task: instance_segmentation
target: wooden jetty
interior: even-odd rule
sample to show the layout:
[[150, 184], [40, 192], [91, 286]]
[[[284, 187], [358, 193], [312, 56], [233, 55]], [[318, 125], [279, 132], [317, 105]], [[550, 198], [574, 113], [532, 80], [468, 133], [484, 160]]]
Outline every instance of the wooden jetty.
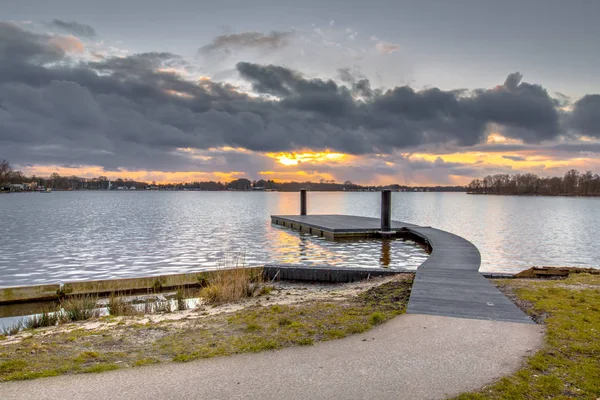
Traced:
[[[377, 237], [381, 236], [381, 231], [380, 219], [374, 218], [344, 215], [273, 215], [271, 218], [272, 223], [305, 233], [311, 234], [332, 240], [348, 238], [371, 237]], [[390, 233], [399, 235], [405, 233], [407, 227], [417, 227], [414, 225], [402, 222], [392, 221], [390, 229]]]
[[[469, 241], [461, 237], [445, 231], [398, 221], [391, 221], [391, 196], [382, 195], [382, 219], [343, 215], [271, 215], [272, 223], [302, 232], [334, 240], [343, 238], [385, 236], [409, 236], [426, 245], [430, 251], [430, 255], [426, 261], [418, 267], [410, 296], [407, 312], [414, 314], [426, 314], [467, 318], [515, 322], [534, 323], [531, 319], [517, 307], [480, 273], [481, 258], [478, 249]], [[306, 194], [301, 197], [303, 203], [302, 210], [306, 210]]]

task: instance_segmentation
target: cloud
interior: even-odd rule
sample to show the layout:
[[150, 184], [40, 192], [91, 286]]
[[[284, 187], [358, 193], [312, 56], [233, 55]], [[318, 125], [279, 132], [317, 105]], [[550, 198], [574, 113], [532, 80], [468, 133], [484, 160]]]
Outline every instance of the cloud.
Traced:
[[524, 157], [519, 156], [503, 155], [502, 158], [514, 161], [526, 161], [526, 158]]
[[517, 90], [521, 81], [523, 77], [522, 73], [516, 72], [514, 73], [509, 74], [505, 81], [503, 86], [509, 90]]
[[2, 60], [0, 68], [13, 65], [18, 66], [19, 64], [26, 63], [34, 65], [42, 65], [60, 60], [64, 57], [64, 51], [57, 47], [50, 45], [49, 41], [51, 37], [47, 35], [39, 35], [26, 31], [14, 24], [10, 23], [0, 22], [0, 60]]
[[582, 134], [597, 138], [600, 138], [600, 95], [595, 94], [593, 95], [587, 95], [575, 102], [573, 111], [570, 117], [569, 123], [571, 128]]
[[344, 32], [350, 40], [353, 40], [357, 38], [358, 32], [353, 30], [349, 28], [346, 28]]
[[384, 41], [378, 41], [375, 45], [376, 50], [382, 54], [386, 55], [394, 52], [400, 49], [399, 45]]
[[288, 45], [292, 32], [273, 31], [267, 34], [252, 31], [233, 34], [227, 34], [218, 36], [210, 43], [199, 49], [200, 53], [208, 55], [218, 52], [224, 52], [228, 54], [235, 49], [264, 49], [271, 50], [281, 48]]
[[68, 22], [58, 19], [54, 19], [50, 24], [50, 26], [72, 34], [76, 36], [88, 38], [92, 38], [96, 36], [96, 32], [95, 29], [88, 25], [79, 23], [74, 21]]
[[50, 39], [49, 43], [57, 47], [67, 53], [78, 53], [80, 54], [84, 52], [85, 48], [83, 44], [77, 37], [70, 35], [66, 36], [55, 36]]
[[[107, 56], [100, 60], [71, 62], [68, 50], [53, 43], [56, 36], [37, 34], [8, 23], [0, 23], [0, 118], [0, 149], [15, 164], [97, 165], [109, 170], [126, 170], [199, 171], [214, 168], [215, 159], [207, 160], [180, 149], [188, 149], [209, 154], [213, 148], [241, 148], [256, 152], [288, 152], [300, 149], [324, 150], [371, 157], [375, 154], [387, 155], [420, 147], [453, 146], [460, 148], [484, 145], [491, 124], [501, 126], [503, 136], [523, 140], [525, 148], [554, 140], [573, 130], [590, 136], [597, 132], [597, 95], [589, 95], [574, 104], [573, 113], [561, 111], [558, 104], [541, 85], [523, 82], [521, 74], [512, 74], [498, 87], [465, 91], [434, 88], [419, 90], [406, 86], [374, 90], [367, 78], [350, 70], [341, 70], [343, 82], [309, 77], [288, 67], [241, 62], [235, 68], [240, 77], [252, 87], [253, 93], [246, 93], [227, 82], [188, 79], [169, 70], [190, 67], [180, 56], [163, 52], [151, 52], [121, 57]], [[469, 166], [442, 164], [443, 159], [432, 167], [454, 175], [467, 174]], [[260, 160], [252, 170], [267, 171], [271, 164]], [[219, 159], [237, 166], [233, 155], [221, 155]], [[250, 164], [250, 159], [239, 156], [237, 160]], [[390, 167], [382, 164], [378, 170], [385, 171]], [[419, 164], [411, 164], [415, 172]]]

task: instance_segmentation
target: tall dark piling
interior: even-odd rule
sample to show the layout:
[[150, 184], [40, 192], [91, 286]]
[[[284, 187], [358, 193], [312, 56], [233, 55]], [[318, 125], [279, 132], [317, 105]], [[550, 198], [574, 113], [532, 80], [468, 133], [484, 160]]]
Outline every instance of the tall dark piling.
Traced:
[[391, 232], [391, 190], [381, 190], [381, 232]]
[[307, 190], [305, 189], [301, 189], [300, 192], [300, 215], [307, 215]]

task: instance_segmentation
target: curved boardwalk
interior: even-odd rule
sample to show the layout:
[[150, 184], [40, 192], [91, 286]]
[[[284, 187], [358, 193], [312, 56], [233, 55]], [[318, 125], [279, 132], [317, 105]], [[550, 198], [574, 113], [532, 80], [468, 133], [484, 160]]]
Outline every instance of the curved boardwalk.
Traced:
[[[469, 241], [461, 237], [442, 230], [420, 226], [398, 221], [392, 221], [392, 230], [398, 232], [409, 232], [430, 245], [432, 251], [428, 259], [418, 267], [409, 302], [407, 312], [411, 314], [422, 314], [513, 322], [534, 323], [531, 319], [508, 299], [492, 284], [479, 273], [481, 258], [478, 249]], [[314, 215], [296, 216], [287, 215], [283, 216], [271, 216], [273, 223], [313, 234], [315, 229], [328, 238], [355, 236], [372, 236], [377, 234], [380, 226], [380, 219], [342, 215]]]
[[461, 237], [442, 230], [426, 227], [408, 227], [409, 231], [427, 240], [432, 248], [432, 252], [429, 257], [417, 270], [408, 306], [407, 312], [413, 314], [426, 314], [501, 321], [533, 323], [533, 321], [491, 283], [478, 272], [481, 261], [480, 253], [472, 243]]

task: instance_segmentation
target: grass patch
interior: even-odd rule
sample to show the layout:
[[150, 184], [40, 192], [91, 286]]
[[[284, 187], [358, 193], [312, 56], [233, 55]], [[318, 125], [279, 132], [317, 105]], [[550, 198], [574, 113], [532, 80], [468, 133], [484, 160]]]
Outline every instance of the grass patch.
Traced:
[[97, 373], [109, 371], [119, 369], [119, 365], [112, 363], [103, 363], [99, 364], [96, 364], [86, 368], [81, 371], [84, 373]]
[[199, 294], [207, 303], [217, 304], [237, 301], [243, 298], [252, 297], [259, 294], [266, 289], [262, 286], [263, 280], [263, 274], [262, 269], [237, 267], [239, 268], [233, 268], [219, 269], [215, 272], [209, 275], [206, 286], [202, 288]]
[[381, 311], [376, 311], [369, 316], [369, 323], [372, 325], [378, 325], [382, 323], [387, 319], [384, 313], [380, 312]]
[[[258, 304], [235, 312], [201, 317], [202, 311], [190, 311], [188, 317], [175, 324], [168, 321], [148, 323], [133, 323], [140, 317], [132, 316], [128, 324], [116, 324], [100, 320], [106, 329], [91, 330], [77, 329], [68, 332], [52, 331], [48, 334], [34, 336], [16, 343], [4, 344], [0, 348], [0, 381], [37, 378], [43, 376], [104, 371], [119, 367], [124, 368], [166, 362], [184, 362], [196, 359], [242, 353], [251, 353], [293, 346], [304, 346], [327, 340], [331, 340], [366, 331], [374, 326], [404, 312], [409, 296], [412, 282], [410, 278], [396, 279], [368, 290], [359, 295], [328, 301], [308, 301], [287, 305], [262, 306]], [[198, 318], [191, 318], [196, 313]]]
[[97, 307], [98, 297], [85, 295], [86, 296], [76, 296], [61, 300], [61, 306], [62, 310], [61, 317], [62, 321], [67, 323], [86, 320], [99, 317], [101, 312]]
[[511, 297], [515, 297], [518, 304], [537, 320], [544, 320], [547, 328], [544, 348], [527, 360], [526, 366], [513, 375], [505, 378], [479, 392], [463, 394], [456, 398], [463, 400], [470, 399], [600, 399], [600, 311], [600, 276], [587, 274], [575, 274], [563, 280], [529, 280], [521, 279], [505, 280], [496, 282], [500, 289]]
[[138, 366], [151, 365], [160, 363], [160, 360], [159, 360], [155, 358], [144, 358], [134, 362], [134, 366]]
[[23, 360], [19, 359], [14, 359], [16, 360], [11, 360], [0, 363], [0, 374], [3, 374], [15, 372], [20, 370], [26, 367], [27, 366], [27, 362]]

